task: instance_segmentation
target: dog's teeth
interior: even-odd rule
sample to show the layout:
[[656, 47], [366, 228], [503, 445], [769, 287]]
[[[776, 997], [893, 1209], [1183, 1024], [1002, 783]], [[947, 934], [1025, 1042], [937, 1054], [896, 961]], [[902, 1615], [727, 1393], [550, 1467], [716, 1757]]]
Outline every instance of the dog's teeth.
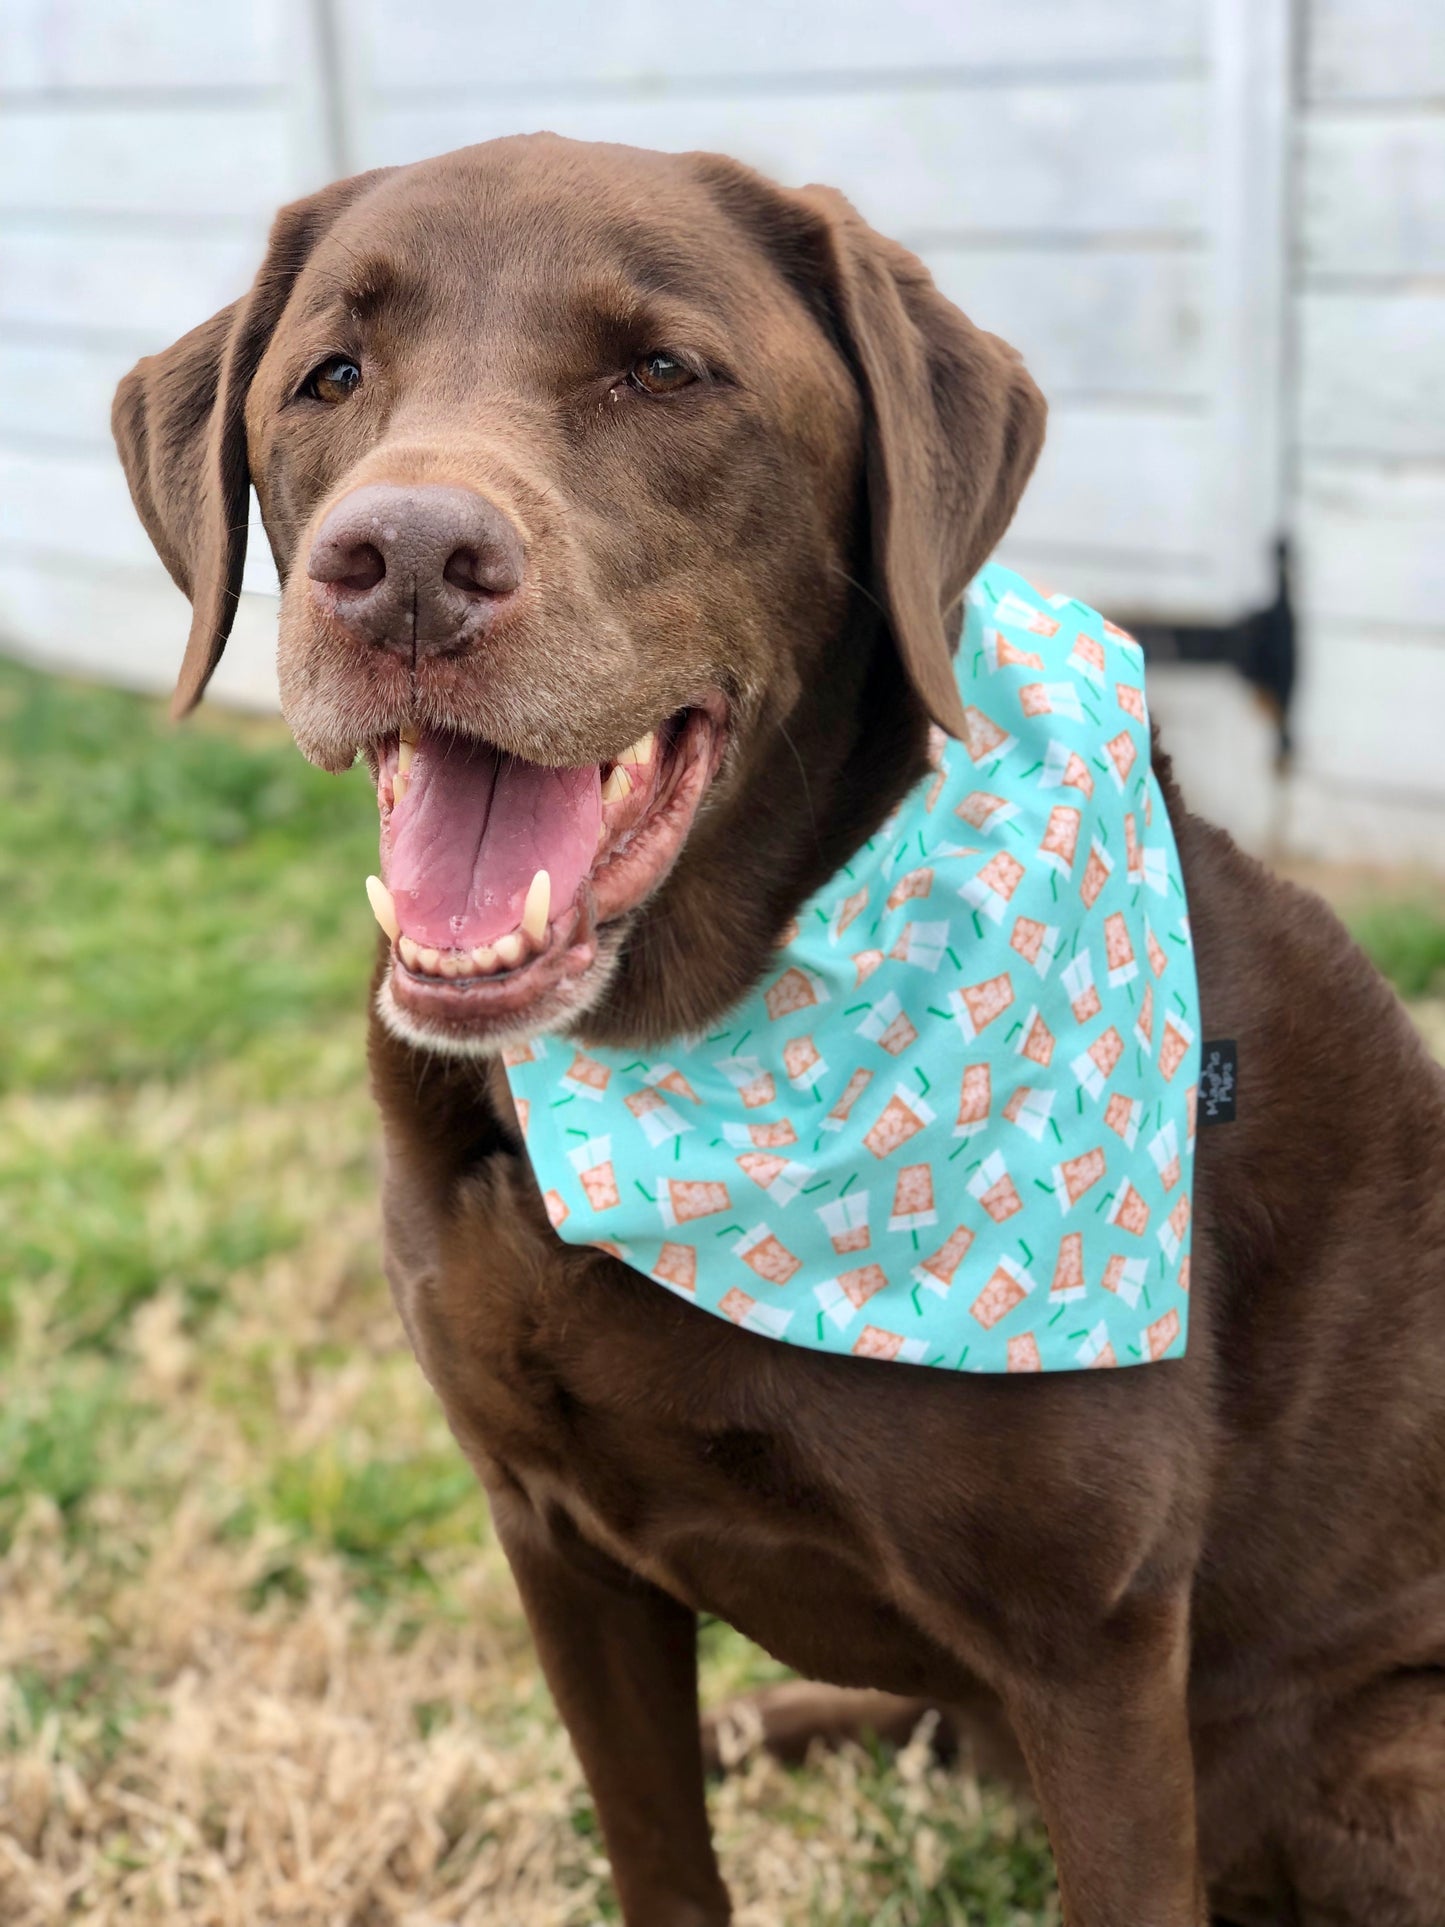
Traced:
[[441, 954], [437, 949], [432, 947], [422, 946], [417, 949], [417, 966], [424, 972], [428, 974], [438, 974]]
[[539, 946], [544, 942], [550, 913], [551, 887], [549, 871], [542, 869], [536, 873], [526, 895], [520, 926], [523, 933]]
[[401, 934], [392, 895], [380, 878], [373, 875], [367, 877], [365, 888], [370, 906], [379, 925], [391, 940], [396, 941]]
[[601, 798], [604, 803], [620, 802], [630, 794], [632, 787], [631, 779], [626, 769], [619, 763], [613, 769], [601, 788]]
[[494, 947], [497, 961], [506, 968], [515, 967], [521, 960], [524, 940], [520, 931], [514, 931], [499, 939]]
[[410, 968], [414, 969], [418, 966], [420, 957], [420, 948], [410, 937], [402, 936], [399, 940], [398, 946], [403, 962]]
[[649, 730], [630, 747], [624, 751], [619, 761], [645, 766], [651, 763], [655, 748], [656, 732]]
[[481, 972], [489, 972], [497, 968], [497, 953], [495, 947], [487, 945], [474, 947], [471, 953], [473, 960]]
[[398, 767], [404, 774], [410, 767], [414, 756], [417, 739], [413, 731], [404, 730], [400, 733], [398, 751]]
[[399, 806], [402, 802], [407, 789], [409, 780], [405, 772], [399, 768], [393, 777], [393, 808]]

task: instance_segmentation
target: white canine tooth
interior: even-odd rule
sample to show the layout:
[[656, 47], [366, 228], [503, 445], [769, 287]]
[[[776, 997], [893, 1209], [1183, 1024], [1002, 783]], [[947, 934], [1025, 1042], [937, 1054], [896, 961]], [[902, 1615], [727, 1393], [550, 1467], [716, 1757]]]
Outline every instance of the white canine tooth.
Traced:
[[601, 799], [606, 804], [618, 802], [626, 798], [631, 793], [632, 783], [628, 772], [620, 762], [614, 768], [601, 787]]
[[523, 939], [520, 931], [514, 931], [499, 939], [495, 946], [497, 960], [503, 966], [509, 968], [516, 966], [521, 960], [523, 949]]
[[402, 936], [399, 940], [399, 949], [403, 962], [410, 968], [414, 969], [418, 966], [420, 955], [420, 947], [410, 937]]
[[621, 755], [620, 761], [645, 766], [651, 763], [655, 746], [656, 732], [650, 729]]
[[406, 793], [409, 779], [403, 770], [399, 768], [393, 779], [393, 808], [400, 805]]
[[415, 732], [404, 729], [400, 734], [398, 752], [398, 768], [404, 772], [409, 769], [414, 756], [417, 740]]
[[545, 938], [550, 913], [551, 885], [549, 872], [542, 868], [535, 875], [527, 891], [521, 919], [521, 930], [537, 944], [542, 944]]
[[472, 951], [472, 957], [479, 970], [483, 972], [489, 972], [497, 968], [497, 956], [495, 948], [489, 945], [476, 946]]
[[373, 875], [367, 877], [365, 888], [370, 906], [379, 925], [393, 942], [400, 937], [400, 929], [392, 895], [380, 878]]

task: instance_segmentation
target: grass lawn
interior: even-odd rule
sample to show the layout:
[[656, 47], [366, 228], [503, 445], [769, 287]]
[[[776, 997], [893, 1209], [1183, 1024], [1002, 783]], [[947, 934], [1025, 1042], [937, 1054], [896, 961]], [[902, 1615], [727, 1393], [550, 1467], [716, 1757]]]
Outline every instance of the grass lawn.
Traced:
[[[310, 771], [277, 727], [213, 715], [173, 732], [153, 705], [0, 665], [0, 761], [9, 815], [0, 868], [12, 939], [0, 955], [0, 1919], [17, 1927], [63, 1922], [560, 1927], [616, 1918], [591, 1807], [547, 1700], [482, 1502], [404, 1345], [378, 1268], [375, 1137], [363, 1070], [363, 1001], [373, 934], [361, 881], [375, 860], [375, 811], [365, 781]], [[744, 1927], [1038, 1927], [1059, 1917], [1039, 1825], [964, 1771], [939, 1772], [919, 1746], [893, 1762], [849, 1752], [792, 1773], [752, 1755], [713, 1793], [719, 1842]], [[1445, 994], [1445, 914], [1393, 900], [1370, 904], [1363, 932], [1411, 996]], [[714, 1701], [778, 1669], [724, 1627], [704, 1630], [704, 1694]]]

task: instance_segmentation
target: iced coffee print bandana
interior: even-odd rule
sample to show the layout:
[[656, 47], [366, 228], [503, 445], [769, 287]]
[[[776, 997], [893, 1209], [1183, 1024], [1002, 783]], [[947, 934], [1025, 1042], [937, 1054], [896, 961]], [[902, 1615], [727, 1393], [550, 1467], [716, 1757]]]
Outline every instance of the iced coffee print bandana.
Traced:
[[1196, 978], [1177, 853], [1150, 759], [1141, 649], [1092, 610], [991, 565], [971, 585], [957, 667], [969, 728], [964, 743], [933, 733], [933, 769], [874, 836], [798, 914], [759, 988], [709, 1032], [646, 1054], [541, 1038], [507, 1053], [508, 1076], [552, 1224], [566, 1242], [599, 1246], [706, 1311], [789, 1345], [989, 1374], [1128, 1365], [1180, 1356], [1186, 1341], [1198, 1023]]

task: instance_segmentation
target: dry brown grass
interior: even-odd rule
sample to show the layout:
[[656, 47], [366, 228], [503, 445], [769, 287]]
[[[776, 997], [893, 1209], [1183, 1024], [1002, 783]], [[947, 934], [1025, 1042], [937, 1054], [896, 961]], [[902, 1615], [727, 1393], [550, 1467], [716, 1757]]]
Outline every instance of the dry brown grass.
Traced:
[[[320, 1564], [303, 1608], [246, 1613], [236, 1593], [260, 1562], [221, 1553], [194, 1514], [185, 1516], [113, 1600], [117, 1658], [151, 1697], [113, 1756], [77, 1757], [56, 1716], [44, 1717], [13, 1754], [4, 1781], [10, 1820], [0, 1839], [0, 1912], [18, 1927], [124, 1920], [240, 1927], [255, 1923], [518, 1923], [520, 1927], [572, 1927], [608, 1912], [605, 1871], [568, 1745], [540, 1704], [499, 1574], [485, 1560], [461, 1587], [468, 1624], [360, 1624], [343, 1575]], [[989, 1817], [976, 1782], [932, 1768], [921, 1745], [899, 1758], [887, 1802], [878, 1800], [875, 1764], [860, 1755], [837, 1755], [794, 1777], [756, 1755], [720, 1786], [713, 1810], [744, 1927], [795, 1921], [872, 1919], [901, 1856], [930, 1889], [943, 1871], [961, 1822], [982, 1832]], [[54, 1521], [36, 1511], [7, 1562], [4, 1656], [55, 1665], [80, 1663], [96, 1636], [89, 1614], [63, 1605], [74, 1584]], [[424, 1733], [414, 1714], [417, 1706], [446, 1707], [451, 1717]]]

